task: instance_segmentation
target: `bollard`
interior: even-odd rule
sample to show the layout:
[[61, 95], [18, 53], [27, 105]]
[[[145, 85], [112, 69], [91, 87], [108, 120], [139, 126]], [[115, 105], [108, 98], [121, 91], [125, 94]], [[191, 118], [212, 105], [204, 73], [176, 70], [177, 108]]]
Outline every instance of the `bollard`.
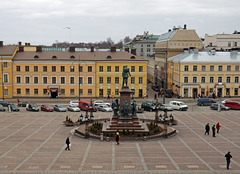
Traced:
[[103, 133], [101, 133], [100, 136], [100, 140], [103, 141]]
[[218, 107], [218, 112], [220, 112], [221, 111], [221, 107], [219, 102]]
[[106, 137], [106, 141], [109, 141], [109, 137]]
[[172, 123], [170, 121], [169, 126], [172, 127]]
[[12, 106], [8, 105], [8, 111], [11, 112], [11, 107]]

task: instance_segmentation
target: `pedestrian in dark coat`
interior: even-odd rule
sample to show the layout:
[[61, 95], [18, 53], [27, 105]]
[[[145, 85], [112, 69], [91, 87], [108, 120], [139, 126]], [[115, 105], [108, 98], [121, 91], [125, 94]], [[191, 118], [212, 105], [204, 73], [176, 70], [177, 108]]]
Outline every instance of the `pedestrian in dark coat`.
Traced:
[[207, 125], [205, 127], [205, 136], [206, 134], [209, 135], [210, 127], [208, 122]]
[[120, 136], [118, 131], [116, 134], [116, 142], [118, 146], [119, 144], [119, 142]]
[[212, 128], [212, 134], [214, 138], [215, 136], [215, 125], [213, 125]]
[[69, 137], [67, 137], [66, 142], [67, 148], [66, 146], [65, 150], [70, 150], [70, 149], [69, 145], [70, 147], [70, 142]]
[[110, 95], [108, 94], [107, 100], [110, 100]]
[[230, 161], [232, 157], [230, 153], [230, 151], [224, 156], [226, 157], [227, 165], [227, 169], [229, 169]]
[[217, 133], [219, 133], [220, 127], [221, 127], [219, 123], [216, 124]]

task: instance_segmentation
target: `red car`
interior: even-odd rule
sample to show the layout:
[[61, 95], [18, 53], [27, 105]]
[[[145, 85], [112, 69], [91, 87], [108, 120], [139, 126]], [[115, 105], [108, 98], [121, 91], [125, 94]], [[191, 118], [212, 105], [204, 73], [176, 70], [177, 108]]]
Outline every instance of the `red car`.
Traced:
[[42, 105], [41, 107], [41, 111], [53, 112], [53, 110], [54, 110], [52, 106], [48, 105]]

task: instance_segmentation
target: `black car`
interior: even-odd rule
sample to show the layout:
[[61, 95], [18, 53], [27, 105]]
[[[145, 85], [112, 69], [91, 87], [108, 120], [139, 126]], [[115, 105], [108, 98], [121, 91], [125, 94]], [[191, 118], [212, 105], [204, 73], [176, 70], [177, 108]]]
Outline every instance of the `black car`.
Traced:
[[27, 104], [30, 104], [30, 102], [26, 101], [22, 101], [24, 102], [19, 102], [18, 105], [20, 107], [26, 107]]
[[8, 107], [8, 105], [12, 104], [5, 101], [0, 101], [0, 104], [4, 107]]
[[28, 111], [34, 111], [38, 112], [39, 110], [39, 106], [38, 108], [37, 104], [29, 104], [27, 108], [25, 109]]
[[154, 103], [150, 102], [144, 102], [143, 104], [142, 102], [141, 108], [143, 108], [145, 112], [146, 111], [151, 111], [151, 112], [157, 109], [156, 108], [156, 107]]
[[15, 105], [11, 104], [13, 105], [10, 105], [11, 111], [20, 111], [19, 107]]
[[[212, 103], [210, 107], [212, 110], [218, 110], [218, 103]], [[220, 106], [221, 111], [222, 110], [226, 110], [226, 111], [230, 110], [230, 107], [228, 107], [224, 105], [221, 103]]]
[[0, 104], [0, 111], [5, 111], [5, 107], [4, 109], [3, 105]]

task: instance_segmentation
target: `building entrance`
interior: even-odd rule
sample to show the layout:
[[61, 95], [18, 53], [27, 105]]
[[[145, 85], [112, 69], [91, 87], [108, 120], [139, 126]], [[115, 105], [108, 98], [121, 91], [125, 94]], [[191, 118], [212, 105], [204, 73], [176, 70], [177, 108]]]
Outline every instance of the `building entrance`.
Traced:
[[50, 88], [50, 98], [57, 98], [58, 96], [58, 88]]

